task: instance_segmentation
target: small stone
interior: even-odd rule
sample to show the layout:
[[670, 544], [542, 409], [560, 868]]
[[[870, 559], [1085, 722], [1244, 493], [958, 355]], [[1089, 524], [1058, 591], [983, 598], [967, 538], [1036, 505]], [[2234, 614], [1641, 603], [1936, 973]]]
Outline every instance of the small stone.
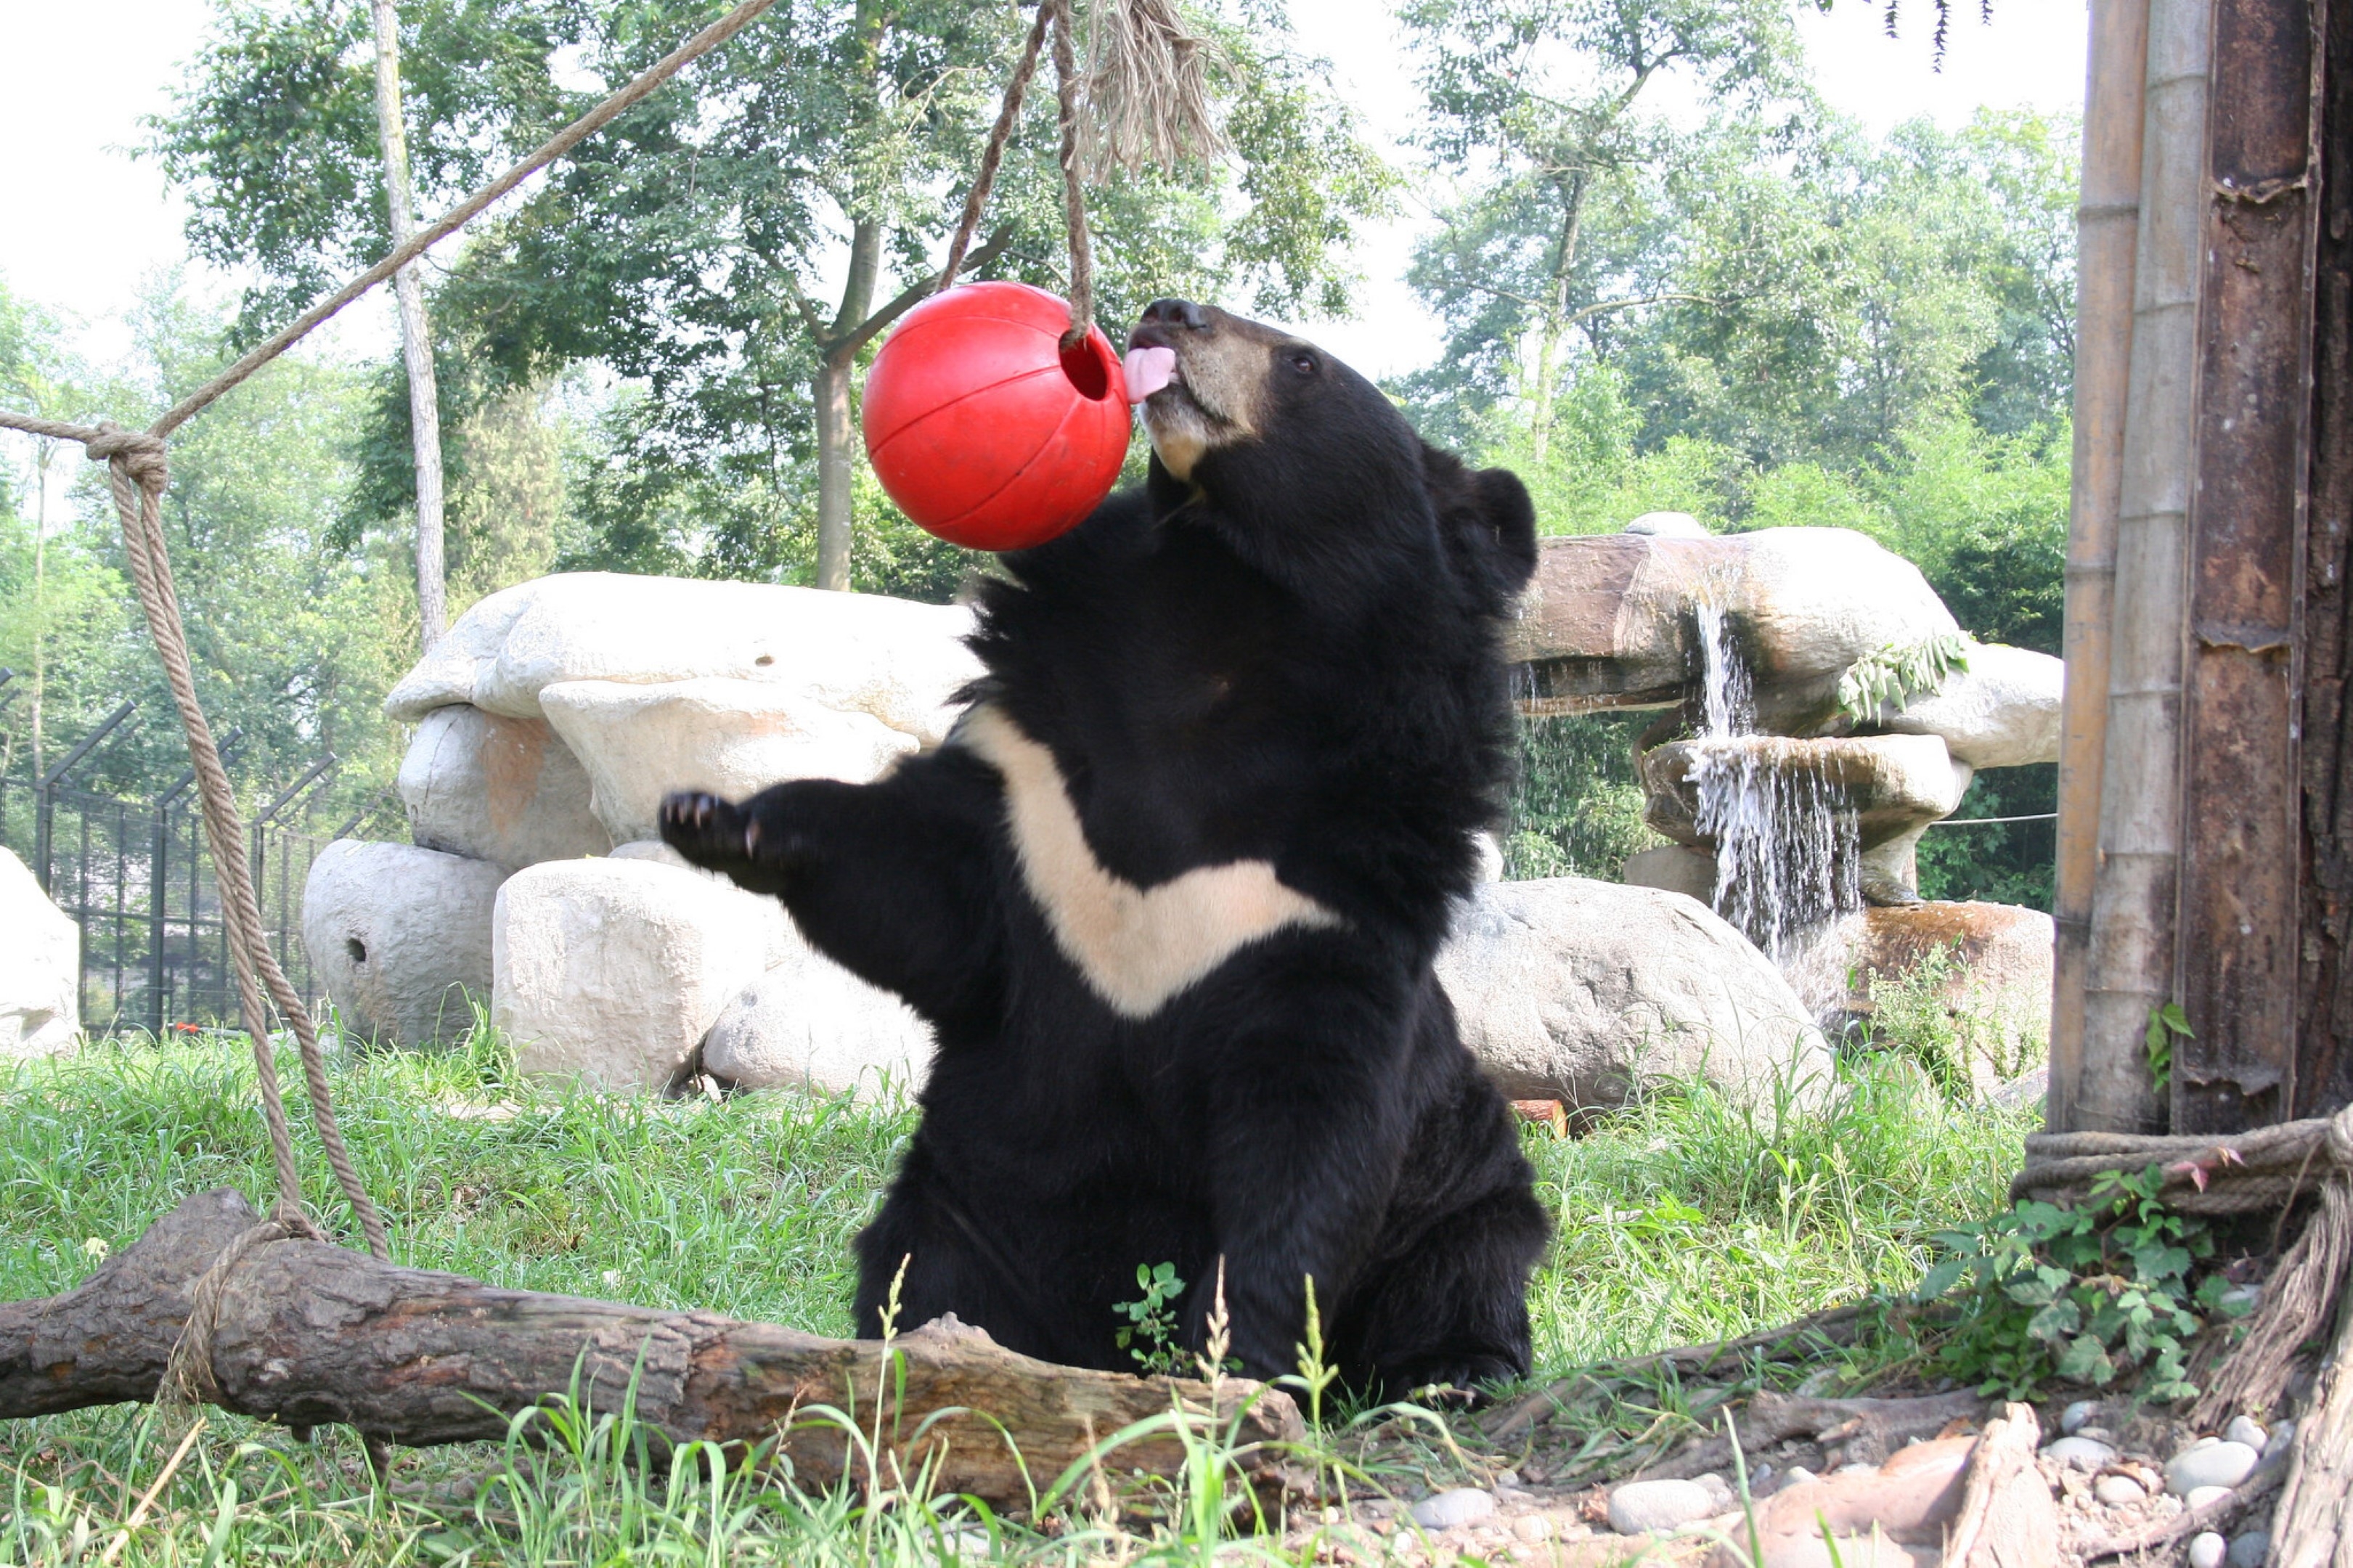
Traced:
[[1622, 1535], [1641, 1535], [1654, 1531], [1670, 1531], [1693, 1521], [1705, 1518], [1717, 1510], [1715, 1500], [1707, 1488], [1696, 1481], [1679, 1479], [1630, 1482], [1614, 1489], [1608, 1500], [1608, 1519], [1612, 1529]]
[[1770, 1464], [1760, 1464], [1751, 1470], [1747, 1477], [1749, 1494], [1752, 1499], [1769, 1495], [1773, 1488], [1776, 1470]]
[[2095, 1473], [2112, 1464], [2116, 1457], [2116, 1449], [2096, 1439], [2081, 1436], [2071, 1436], [2055, 1440], [2042, 1449], [2042, 1457], [2070, 1468], [2088, 1474]]
[[2189, 1510], [2193, 1510], [2221, 1500], [2229, 1496], [2232, 1489], [2218, 1485], [2210, 1485], [2191, 1489], [2185, 1496], [2184, 1500]]
[[2105, 1426], [2094, 1423], [2088, 1424], [2080, 1429], [2077, 1435], [2096, 1441], [2114, 1446], [2116, 1440], [2115, 1432]]
[[2094, 1494], [2102, 1504], [2113, 1508], [2129, 1507], [2146, 1500], [2147, 1491], [2137, 1481], [2123, 1475], [2106, 1475], [2099, 1478], [2094, 1484]]
[[1445, 1531], [1481, 1522], [1494, 1515], [1498, 1502], [1491, 1492], [1479, 1489], [1461, 1488], [1439, 1492], [1413, 1505], [1410, 1513], [1414, 1521], [1427, 1531]]
[[1523, 1484], [1520, 1475], [1514, 1470], [1507, 1468], [1497, 1473], [1493, 1479], [1493, 1484], [1499, 1488], [1518, 1488]]
[[2226, 1555], [2227, 1568], [2261, 1568], [2268, 1555], [2271, 1537], [2267, 1531], [2250, 1531], [2232, 1539]]
[[1879, 1467], [1872, 1464], [1859, 1461], [1839, 1466], [1832, 1473], [1842, 1476], [1862, 1475], [1873, 1475], [1878, 1472]]
[[1813, 1472], [1802, 1466], [1792, 1465], [1781, 1473], [1778, 1485], [1773, 1489], [1777, 1492], [1810, 1483], [1819, 1479]]
[[2213, 1531], [2203, 1531], [2192, 1538], [2188, 1550], [2188, 1559], [2190, 1568], [2223, 1568], [2227, 1553], [2227, 1543], [2222, 1536]]
[[2261, 1453], [2268, 1442], [2268, 1433], [2262, 1425], [2242, 1415], [2232, 1418], [2224, 1430], [2222, 1436], [2227, 1440], [2242, 1444]]
[[2285, 1452], [2295, 1439], [2296, 1426], [2293, 1420], [2284, 1419], [2274, 1424], [2260, 1456], [2263, 1461], [2270, 1461]]
[[1550, 1521], [1542, 1514], [1525, 1515], [1514, 1521], [1512, 1527], [1513, 1534], [1521, 1542], [1534, 1543], [1544, 1542], [1551, 1536]]
[[2094, 1400], [2079, 1400], [2065, 1406], [2059, 1418], [2060, 1430], [2064, 1436], [2074, 1436], [2097, 1415], [2100, 1402]]
[[2258, 1449], [2240, 1441], [2204, 1441], [2179, 1453], [2166, 1468], [2168, 1489], [2186, 1498], [2199, 1489], [2210, 1487], [2232, 1488], [2248, 1479], [2261, 1459]]
[[1737, 1506], [1737, 1497], [1727, 1480], [1721, 1473], [1706, 1472], [1695, 1478], [1699, 1484], [1709, 1491], [1714, 1511], [1721, 1512]]

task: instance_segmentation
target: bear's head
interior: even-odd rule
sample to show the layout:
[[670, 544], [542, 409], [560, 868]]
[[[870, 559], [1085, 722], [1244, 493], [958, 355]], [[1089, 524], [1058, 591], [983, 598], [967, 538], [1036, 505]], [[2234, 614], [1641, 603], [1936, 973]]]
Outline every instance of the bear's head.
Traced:
[[1225, 534], [1234, 550], [1281, 580], [1312, 580], [1326, 588], [1348, 580], [1429, 572], [1433, 551], [1446, 561], [1478, 612], [1502, 614], [1533, 573], [1535, 557], [1533, 506], [1518, 478], [1503, 469], [1474, 470], [1423, 442], [1389, 399], [1364, 377], [1313, 344], [1273, 327], [1190, 301], [1163, 299], [1146, 307], [1130, 339], [1130, 348], [1166, 348], [1175, 355], [1166, 381], [1145, 399], [1143, 413], [1153, 450], [1150, 489], [1164, 512], [1189, 510]]

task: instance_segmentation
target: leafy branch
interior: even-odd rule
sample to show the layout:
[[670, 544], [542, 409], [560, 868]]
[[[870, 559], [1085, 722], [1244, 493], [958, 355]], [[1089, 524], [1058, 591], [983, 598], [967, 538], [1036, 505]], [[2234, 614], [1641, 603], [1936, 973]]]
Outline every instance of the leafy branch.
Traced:
[[1935, 691], [1952, 674], [1968, 670], [1970, 641], [1964, 633], [1942, 634], [1908, 646], [1891, 643], [1856, 660], [1841, 677], [1837, 692], [1838, 710], [1851, 721], [1862, 723], [1876, 721], [1883, 710], [1900, 710], [1913, 697]]

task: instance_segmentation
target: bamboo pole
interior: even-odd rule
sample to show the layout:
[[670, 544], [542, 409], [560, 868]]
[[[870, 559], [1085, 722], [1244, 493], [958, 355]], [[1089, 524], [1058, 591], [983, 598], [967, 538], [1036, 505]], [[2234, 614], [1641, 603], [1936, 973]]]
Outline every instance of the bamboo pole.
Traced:
[[2143, 1131], [2163, 1125], [2141, 1044], [2151, 1010], [2174, 999], [2175, 905], [2180, 851], [2179, 791], [2187, 514], [2193, 466], [2212, 0], [2151, 0], [2145, 85], [2141, 196], [2134, 269], [2134, 311], [2118, 495], [2097, 851], [2084, 970], [2082, 1032], [2066, 1115], [2074, 1129]]
[[2047, 1123], [2054, 1132], [2073, 1130], [2083, 1063], [2084, 986], [2097, 858], [2118, 512], [2120, 502], [2140, 197], [2149, 0], [2093, 0], [2078, 227], [2078, 290], [2072, 479], [2063, 653], [2067, 670], [2061, 729], [2054, 971]]

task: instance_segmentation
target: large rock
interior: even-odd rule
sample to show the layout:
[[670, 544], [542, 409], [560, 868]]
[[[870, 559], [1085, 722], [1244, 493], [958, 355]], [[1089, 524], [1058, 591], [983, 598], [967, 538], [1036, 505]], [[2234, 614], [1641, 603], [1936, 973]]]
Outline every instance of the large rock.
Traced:
[[590, 779], [577, 758], [543, 719], [509, 717], [461, 703], [434, 709], [423, 715], [403, 761], [397, 782], [416, 845], [498, 864], [512, 871], [542, 861], [607, 853], [615, 839], [592, 811]]
[[314, 972], [321, 977], [347, 1032], [363, 1039], [415, 1047], [460, 1037], [473, 1026], [476, 1002], [489, 999], [492, 980], [492, 913], [506, 870], [497, 864], [406, 845], [340, 839], [322, 849], [312, 862], [303, 893], [301, 932]]
[[752, 584], [588, 573], [551, 575], [493, 594], [471, 606], [385, 699], [386, 713], [413, 721], [435, 709], [460, 702], [512, 718], [542, 718], [541, 693], [551, 685], [579, 680], [656, 684], [714, 678], [778, 685], [837, 711], [864, 713], [926, 745], [938, 742], [956, 716], [952, 693], [981, 670], [960, 639], [973, 626], [966, 608], [922, 605], [888, 597]]
[[518, 1068], [530, 1074], [581, 1079], [611, 1089], [663, 1089], [675, 1081], [731, 998], [791, 951], [797, 941], [779, 903], [665, 861], [659, 846], [626, 846], [610, 858], [542, 863], [514, 874], [500, 890], [492, 927], [492, 1017], [515, 1046]]
[[1715, 539], [1631, 533], [1543, 541], [1537, 574], [1507, 635], [1508, 657], [1533, 665], [1537, 698], [1611, 697], [1616, 706], [1679, 702], [1700, 661], [1692, 606], [1704, 600], [1721, 606], [1729, 633], [1754, 674], [1760, 727], [1778, 732], [1812, 732], [1834, 715], [1838, 678], [1864, 656], [1957, 634], [1959, 628], [1918, 569], [1857, 531], [1835, 529], [1782, 528]]
[[1701, 781], [1714, 772], [1748, 767], [1782, 773], [1811, 773], [1839, 790], [1856, 815], [1860, 846], [1865, 852], [1949, 815], [1956, 809], [1972, 774], [1951, 759], [1943, 742], [1934, 735], [1899, 735], [1806, 740], [1777, 735], [1745, 735], [1671, 742], [1644, 752], [1640, 766], [1646, 795], [1646, 822], [1681, 845], [1714, 848], [1697, 824]]
[[2055, 926], [2048, 913], [1993, 902], [1935, 900], [1902, 908], [1873, 908], [1845, 922], [1838, 932], [1852, 992], [1846, 1005], [1857, 1016], [1873, 1017], [1894, 986], [1930, 963], [1941, 969], [1934, 1000], [1948, 1012], [1951, 1044], [1976, 1095], [1986, 1099], [2042, 1064], [2048, 1047]]
[[891, 727], [867, 712], [830, 708], [797, 690], [772, 683], [725, 678], [702, 678], [655, 685], [590, 679], [555, 683], [541, 689], [540, 701], [556, 732], [586, 763], [597, 818], [617, 843], [653, 837], [659, 802], [670, 790], [701, 789], [740, 800], [784, 778], [828, 778], [865, 783], [920, 745], [916, 734]]
[[1918, 697], [1884, 715], [1881, 726], [1894, 732], [1938, 736], [1945, 741], [1954, 759], [1979, 769], [2010, 767], [2057, 761], [2064, 665], [2059, 658], [2007, 646], [1973, 644], [1968, 653], [1968, 668], [1947, 677], [1933, 694]]
[[896, 996], [869, 984], [796, 940], [799, 950], [754, 981], [727, 1004], [704, 1041], [703, 1068], [723, 1080], [749, 1089], [797, 1086], [875, 1096], [889, 1083], [910, 1092], [921, 1089], [934, 1042], [929, 1027]]
[[47, 898], [28, 868], [10, 851], [0, 847], [0, 1059], [20, 1059], [54, 1055], [73, 1049], [79, 1040], [79, 994], [80, 933], [78, 925]]
[[1557, 1099], [1577, 1107], [1612, 1107], [1624, 1102], [1641, 1080], [1700, 1076], [1745, 1098], [1762, 1098], [1779, 1074], [1826, 1084], [1831, 1062], [1822, 1037], [1790, 986], [1755, 946], [1709, 910], [1682, 893], [1569, 878], [1484, 885], [1458, 912], [1452, 935], [1438, 959], [1438, 973], [1457, 1009], [1464, 1039], [1493, 1079], [1513, 1098]]

